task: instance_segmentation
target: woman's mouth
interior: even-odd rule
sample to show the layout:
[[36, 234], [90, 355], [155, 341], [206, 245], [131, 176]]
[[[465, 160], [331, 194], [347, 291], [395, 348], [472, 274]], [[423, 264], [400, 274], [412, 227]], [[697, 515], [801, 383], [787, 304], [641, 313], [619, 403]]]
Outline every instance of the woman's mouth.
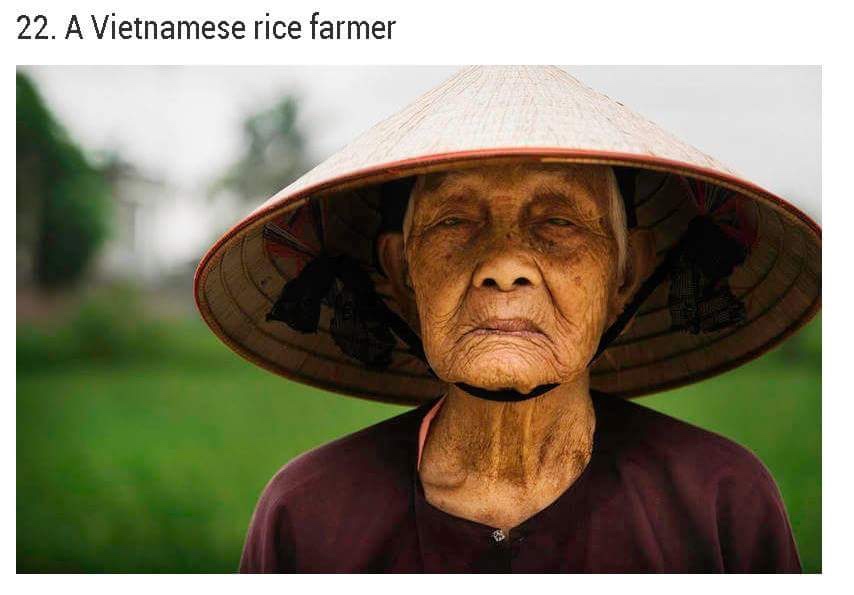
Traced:
[[491, 318], [480, 323], [473, 329], [468, 334], [480, 335], [489, 334], [524, 337], [545, 336], [541, 329], [531, 320], [523, 318]]

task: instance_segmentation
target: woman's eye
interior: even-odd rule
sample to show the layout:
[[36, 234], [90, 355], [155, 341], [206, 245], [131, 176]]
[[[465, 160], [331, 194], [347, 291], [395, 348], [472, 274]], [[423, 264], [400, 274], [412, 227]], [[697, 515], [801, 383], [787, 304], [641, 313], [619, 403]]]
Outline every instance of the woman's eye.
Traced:
[[564, 218], [555, 217], [547, 219], [547, 223], [558, 226], [564, 227], [573, 225], [572, 221]]
[[464, 221], [460, 218], [456, 217], [446, 217], [440, 221], [440, 225], [447, 227], [452, 227], [460, 224]]

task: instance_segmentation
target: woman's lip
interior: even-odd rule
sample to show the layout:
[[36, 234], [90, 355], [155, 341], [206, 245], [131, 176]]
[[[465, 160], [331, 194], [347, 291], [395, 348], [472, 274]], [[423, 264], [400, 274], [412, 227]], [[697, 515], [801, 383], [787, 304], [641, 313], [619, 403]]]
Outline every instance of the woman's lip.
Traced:
[[528, 319], [520, 318], [504, 318], [506, 319], [493, 318], [482, 322], [470, 332], [478, 334], [487, 334], [500, 333], [521, 335], [544, 334], [538, 326]]
[[476, 335], [499, 335], [504, 336], [527, 337], [544, 337], [545, 335], [538, 331], [507, 331], [494, 329], [476, 328], [471, 331], [467, 334]]

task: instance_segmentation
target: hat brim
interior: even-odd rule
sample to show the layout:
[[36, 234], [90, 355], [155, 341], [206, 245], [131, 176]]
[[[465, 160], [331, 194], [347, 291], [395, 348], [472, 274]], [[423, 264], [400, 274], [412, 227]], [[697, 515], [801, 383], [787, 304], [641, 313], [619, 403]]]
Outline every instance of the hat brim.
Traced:
[[[727, 371], [764, 354], [803, 326], [820, 309], [821, 281], [820, 265], [821, 233], [819, 226], [794, 205], [745, 180], [721, 170], [657, 156], [607, 151], [525, 146], [454, 151], [397, 160], [348, 171], [311, 183], [292, 185], [260, 207], [226, 233], [206, 254], [197, 268], [194, 285], [197, 306], [207, 324], [226, 345], [251, 362], [286, 378], [346, 395], [399, 404], [419, 404], [439, 395], [445, 387], [401, 344], [395, 349], [392, 364], [383, 370], [371, 370], [343, 353], [328, 334], [330, 311], [324, 306], [318, 333], [304, 334], [265, 318], [283, 286], [305, 263], [296, 258], [269, 250], [262, 230], [270, 222], [285, 226], [311, 199], [321, 201], [328, 217], [326, 238], [306, 238], [307, 243], [327, 241], [359, 259], [368, 270], [372, 267], [372, 234], [378, 224], [376, 189], [383, 182], [412, 175], [511, 160], [633, 167], [644, 173], [648, 187], [657, 189], [654, 195], [637, 204], [638, 225], [654, 230], [660, 256], [676, 241], [695, 211], [669, 180], [674, 175], [705, 181], [741, 194], [752, 207], [758, 235], [754, 250], [730, 278], [733, 291], [747, 306], [747, 321], [736, 327], [697, 336], [670, 328], [665, 285], [654, 292], [637, 314], [634, 321], [606, 351], [591, 370], [591, 387], [617, 396], [633, 397], [686, 385]], [[297, 221], [297, 233], [310, 233]]]

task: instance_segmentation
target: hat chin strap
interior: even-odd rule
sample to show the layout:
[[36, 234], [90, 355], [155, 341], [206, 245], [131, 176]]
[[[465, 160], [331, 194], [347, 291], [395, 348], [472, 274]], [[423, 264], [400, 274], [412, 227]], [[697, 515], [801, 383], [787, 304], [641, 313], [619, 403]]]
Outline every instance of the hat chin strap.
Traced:
[[540, 384], [528, 393], [522, 393], [511, 388], [506, 388], [495, 390], [488, 389], [471, 385], [463, 382], [458, 382], [453, 384], [468, 394], [475, 397], [491, 401], [500, 402], [519, 402], [528, 400], [539, 396], [559, 386], [559, 383]]
[[[528, 393], [522, 393], [511, 388], [493, 390], [475, 386], [462, 382], [457, 382], [453, 384], [474, 397], [496, 402], [521, 402], [538, 397], [556, 388], [561, 383], [551, 383], [538, 385]], [[596, 351], [587, 365], [588, 369], [605, 349], [620, 333], [631, 319], [637, 310], [655, 286], [660, 283], [660, 279], [654, 278], [646, 284], [635, 298], [626, 308], [621, 315], [603, 334]]]

